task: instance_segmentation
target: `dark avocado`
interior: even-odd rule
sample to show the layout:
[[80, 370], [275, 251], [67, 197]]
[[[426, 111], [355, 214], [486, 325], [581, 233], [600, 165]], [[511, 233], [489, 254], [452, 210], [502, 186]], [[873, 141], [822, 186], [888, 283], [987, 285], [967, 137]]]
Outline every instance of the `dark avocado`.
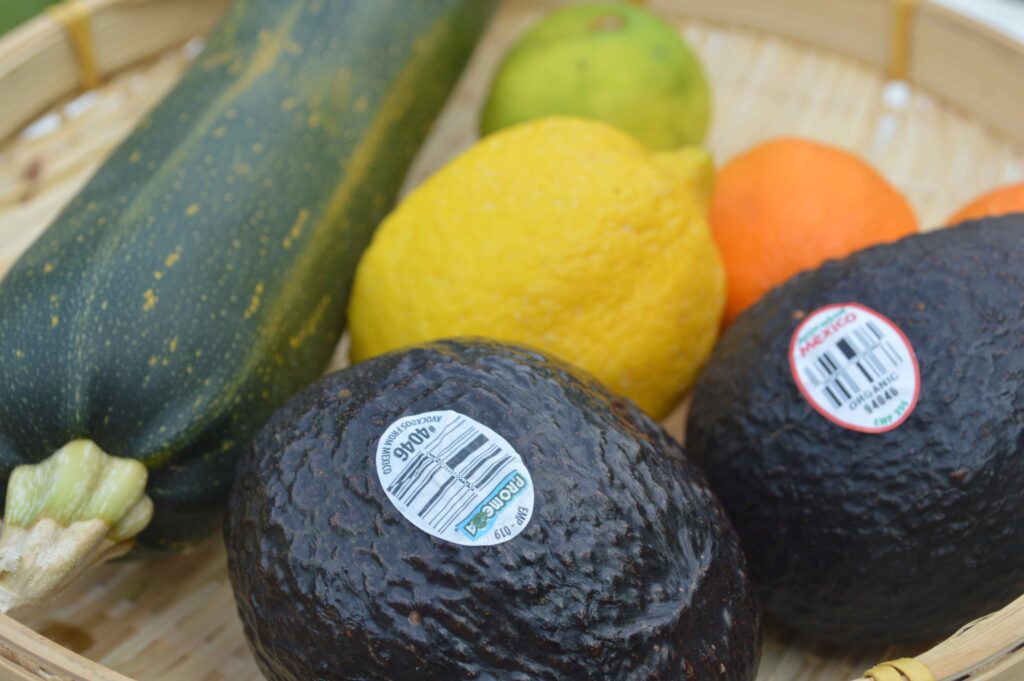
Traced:
[[[484, 341], [442, 341], [374, 358], [326, 377], [293, 399], [272, 419], [240, 462], [225, 526], [231, 577], [244, 628], [259, 664], [269, 679], [292, 681], [321, 679], [451, 681], [457, 679], [752, 680], [760, 654], [759, 615], [736, 537], [698, 469], [688, 461], [678, 443], [635, 407], [564, 365], [535, 352]], [[512, 539], [490, 546], [461, 545], [433, 536], [413, 525], [386, 495], [376, 468], [378, 443], [394, 423], [439, 410], [451, 410], [502, 435], [528, 470], [535, 496], [532, 516]], [[394, 456], [407, 447], [418, 426], [394, 440]]]
[[[967, 621], [997, 609], [1024, 592], [1024, 336], [1024, 214], [977, 221], [875, 247], [794, 277], [740, 316], [720, 342], [696, 386], [685, 439], [689, 453], [702, 462], [708, 478], [741, 535], [766, 611], [782, 622], [814, 637], [850, 645], [926, 641], [950, 634]], [[873, 342], [840, 326], [826, 339], [827, 325], [791, 346], [795, 330], [825, 306], [855, 302], [885, 316], [902, 331], [916, 356], [919, 375], [916, 407], [910, 391], [896, 392], [888, 403], [864, 376], [879, 377], [861, 352]], [[808, 361], [821, 359], [836, 376], [849, 369], [845, 383], [850, 399], [834, 384], [836, 396], [883, 432], [860, 432], [832, 422], [810, 404], [798, 387], [789, 356], [806, 351]], [[878, 359], [900, 347], [900, 339], [891, 334]], [[832, 346], [834, 362], [814, 354]], [[886, 422], [891, 407], [902, 412]], [[820, 380], [824, 367], [812, 371]]]

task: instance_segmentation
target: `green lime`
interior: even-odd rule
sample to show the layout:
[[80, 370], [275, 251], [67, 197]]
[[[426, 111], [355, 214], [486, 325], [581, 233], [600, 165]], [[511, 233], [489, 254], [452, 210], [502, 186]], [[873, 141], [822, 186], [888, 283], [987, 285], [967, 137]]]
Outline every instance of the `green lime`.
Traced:
[[648, 11], [628, 4], [599, 3], [567, 6], [550, 14], [529, 30], [509, 52], [494, 81], [480, 122], [483, 134], [547, 115], [575, 115], [598, 119], [619, 127], [652, 149], [671, 149], [702, 142], [709, 124], [711, 103], [708, 84], [699, 60], [674, 27]]

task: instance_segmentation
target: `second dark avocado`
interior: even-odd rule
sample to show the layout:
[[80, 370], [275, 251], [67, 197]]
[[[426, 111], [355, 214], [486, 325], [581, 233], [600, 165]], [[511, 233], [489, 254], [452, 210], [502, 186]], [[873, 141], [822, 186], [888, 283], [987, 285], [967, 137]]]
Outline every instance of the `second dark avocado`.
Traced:
[[[739, 317], [720, 342], [697, 384], [687, 429], [687, 450], [700, 461], [740, 534], [767, 612], [810, 636], [847, 644], [885, 644], [937, 640], [971, 620], [996, 610], [1024, 592], [1024, 340], [1024, 214], [978, 221], [875, 247], [793, 277]], [[795, 330], [822, 306], [857, 303], [882, 314], [904, 333], [916, 355], [920, 376], [918, 402], [899, 427], [878, 433], [858, 432], [829, 421], [800, 394], [788, 359]], [[874, 405], [861, 399], [867, 383], [854, 361], [844, 382], [860, 410]], [[839, 346], [829, 370], [844, 369], [843, 350], [855, 351], [858, 341], [850, 337], [851, 347]]]
[[[446, 341], [380, 356], [331, 375], [297, 396], [267, 425], [239, 466], [225, 529], [232, 582], [246, 634], [264, 673], [274, 681], [319, 679], [451, 681], [458, 679], [542, 679], [752, 681], [760, 654], [759, 614], [736, 536], [700, 474], [669, 435], [635, 407], [569, 367], [535, 352], [484, 341]], [[393, 423], [436, 410], [451, 410], [492, 429], [513, 447], [530, 473], [535, 497], [532, 517], [519, 534], [499, 545], [465, 547], [426, 533], [404, 516], [385, 493], [376, 468], [378, 443]]]

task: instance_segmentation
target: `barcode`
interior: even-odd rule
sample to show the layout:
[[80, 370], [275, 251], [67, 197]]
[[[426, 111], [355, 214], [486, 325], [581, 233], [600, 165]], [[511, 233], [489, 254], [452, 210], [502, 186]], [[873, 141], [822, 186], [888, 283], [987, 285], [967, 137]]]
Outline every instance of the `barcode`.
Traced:
[[415, 513], [438, 532], [452, 524], [473, 506], [479, 490], [492, 481], [499, 481], [515, 467], [516, 456], [511, 452], [505, 451], [477, 428], [471, 420], [461, 416], [445, 425], [439, 434], [417, 454], [405, 469], [387, 488], [388, 493], [407, 506], [422, 504]]
[[883, 335], [873, 321], [868, 320], [863, 328], [856, 328], [835, 343], [838, 354], [829, 349], [823, 352], [809, 365], [804, 368], [804, 372], [811, 385], [820, 390], [835, 408], [839, 408], [861, 390], [860, 380], [866, 380], [869, 386], [903, 362], [903, 358]]

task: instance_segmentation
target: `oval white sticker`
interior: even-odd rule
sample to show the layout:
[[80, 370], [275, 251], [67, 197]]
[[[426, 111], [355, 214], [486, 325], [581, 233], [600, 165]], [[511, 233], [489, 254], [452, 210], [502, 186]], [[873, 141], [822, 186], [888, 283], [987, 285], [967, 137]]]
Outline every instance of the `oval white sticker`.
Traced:
[[379, 480], [388, 498], [404, 517], [421, 530], [441, 539], [465, 546], [484, 546], [502, 543], [513, 538], [525, 529], [532, 516], [534, 505], [534, 491], [531, 476], [521, 456], [504, 438], [488, 427], [458, 412], [445, 410], [406, 416], [395, 421], [384, 431], [377, 445], [376, 464]]
[[793, 377], [802, 395], [824, 417], [840, 426], [863, 433], [882, 433], [896, 428], [907, 419], [916, 406], [920, 390], [920, 370], [913, 348], [903, 331], [884, 315], [857, 303], [843, 303], [824, 306], [807, 315], [794, 331], [789, 348], [789, 360]]

